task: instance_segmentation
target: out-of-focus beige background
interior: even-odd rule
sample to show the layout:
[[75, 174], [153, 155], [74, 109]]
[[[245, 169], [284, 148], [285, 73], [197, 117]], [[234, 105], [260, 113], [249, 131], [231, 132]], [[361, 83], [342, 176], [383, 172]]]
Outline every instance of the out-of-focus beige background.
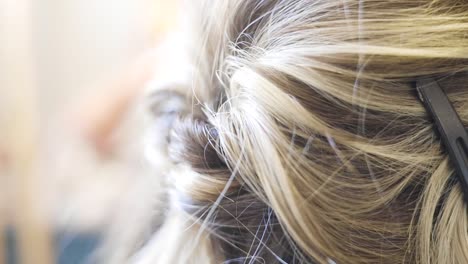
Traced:
[[[83, 230], [99, 230], [115, 216], [125, 197], [139, 195], [152, 188], [159, 187], [156, 181], [153, 186], [141, 178], [150, 177], [151, 169], [143, 156], [141, 134], [145, 124], [135, 101], [151, 73], [149, 53], [177, 27], [178, 1], [166, 0], [70, 0], [64, 1], [42, 0], [0, 0], [0, 230], [12, 225], [21, 231], [19, 238], [27, 238], [29, 234], [46, 241], [51, 229], [61, 228]], [[105, 132], [93, 127], [103, 112], [113, 111], [105, 108], [116, 103], [112, 101], [124, 100], [117, 108], [119, 118], [111, 118], [111, 128], [103, 124]], [[102, 144], [102, 133], [113, 140]], [[129, 99], [113, 99], [114, 93]], [[133, 65], [149, 68], [145, 70], [135, 70]], [[3, 247], [0, 242], [0, 264]], [[129, 91], [133, 85], [136, 92]]]

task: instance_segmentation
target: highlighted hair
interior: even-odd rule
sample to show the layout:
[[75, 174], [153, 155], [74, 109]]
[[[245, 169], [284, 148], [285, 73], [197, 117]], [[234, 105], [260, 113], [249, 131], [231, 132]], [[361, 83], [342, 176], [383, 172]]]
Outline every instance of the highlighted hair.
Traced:
[[170, 212], [152, 249], [155, 258], [146, 258], [147, 262], [172, 263], [311, 263], [423, 263], [468, 263], [468, 219], [460, 187], [425, 110], [417, 98], [413, 81], [420, 76], [436, 76], [454, 104], [464, 123], [468, 123], [468, 76], [464, 72], [468, 67], [468, 3], [456, 0], [341, 0], [267, 0], [261, 1], [244, 0], [240, 1], [203, 1], [195, 12], [193, 85], [187, 100], [190, 109], [198, 107], [197, 114], [184, 114], [174, 123], [169, 141], [169, 154], [178, 167], [167, 178], [172, 184]]

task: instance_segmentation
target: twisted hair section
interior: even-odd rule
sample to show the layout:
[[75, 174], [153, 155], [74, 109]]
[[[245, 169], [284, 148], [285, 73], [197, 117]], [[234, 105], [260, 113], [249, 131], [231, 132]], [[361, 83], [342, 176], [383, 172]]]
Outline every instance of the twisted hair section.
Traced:
[[[170, 224], [170, 216], [165, 220], [179, 236], [166, 246], [181, 249], [168, 263], [282, 263], [468, 263], [467, 215], [460, 188], [451, 165], [415, 92], [414, 81], [422, 76], [435, 76], [447, 93], [464, 123], [468, 123], [468, 74], [468, 2], [452, 0], [437, 1], [331, 0], [290, 0], [234, 1], [201, 1], [195, 10], [193, 58], [192, 108], [197, 108], [197, 114], [183, 114], [175, 121], [169, 140], [169, 154], [180, 167], [169, 176], [173, 192], [171, 210], [184, 219], [184, 229]], [[197, 252], [196, 243], [210, 251]], [[201, 262], [199, 254], [205, 254]]]

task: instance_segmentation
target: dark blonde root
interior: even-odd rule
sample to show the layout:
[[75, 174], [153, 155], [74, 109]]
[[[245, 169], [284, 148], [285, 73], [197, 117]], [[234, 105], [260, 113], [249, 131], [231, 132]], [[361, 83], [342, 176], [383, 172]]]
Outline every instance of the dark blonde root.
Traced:
[[[465, 1], [349, 0], [233, 1], [205, 1], [199, 6], [195, 30], [193, 96], [192, 111], [182, 115], [174, 122], [169, 142], [169, 155], [177, 165], [167, 178], [172, 185], [170, 213], [152, 250], [155, 258], [147, 257], [148, 262], [155, 263], [330, 263], [468, 263], [468, 219], [460, 187], [449, 161], [415, 92], [414, 81], [421, 76], [436, 76], [464, 121], [468, 125], [468, 56], [468, 5]], [[170, 240], [163, 234], [173, 234]]]

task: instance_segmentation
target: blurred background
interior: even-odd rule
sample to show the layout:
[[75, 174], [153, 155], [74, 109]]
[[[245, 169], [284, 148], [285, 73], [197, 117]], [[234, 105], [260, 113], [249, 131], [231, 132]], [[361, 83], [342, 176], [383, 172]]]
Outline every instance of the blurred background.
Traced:
[[136, 221], [148, 210], [134, 201], [134, 197], [150, 197], [153, 189], [160, 187], [157, 181], [148, 184], [147, 177], [151, 177], [153, 170], [143, 155], [142, 132], [145, 122], [138, 102], [151, 80], [155, 78], [162, 48], [176, 50], [176, 36], [180, 34], [181, 4], [175, 0], [0, 0], [0, 239], [0, 263], [89, 263], [94, 250], [98, 247], [106, 226], [126, 210], [128, 221]]

